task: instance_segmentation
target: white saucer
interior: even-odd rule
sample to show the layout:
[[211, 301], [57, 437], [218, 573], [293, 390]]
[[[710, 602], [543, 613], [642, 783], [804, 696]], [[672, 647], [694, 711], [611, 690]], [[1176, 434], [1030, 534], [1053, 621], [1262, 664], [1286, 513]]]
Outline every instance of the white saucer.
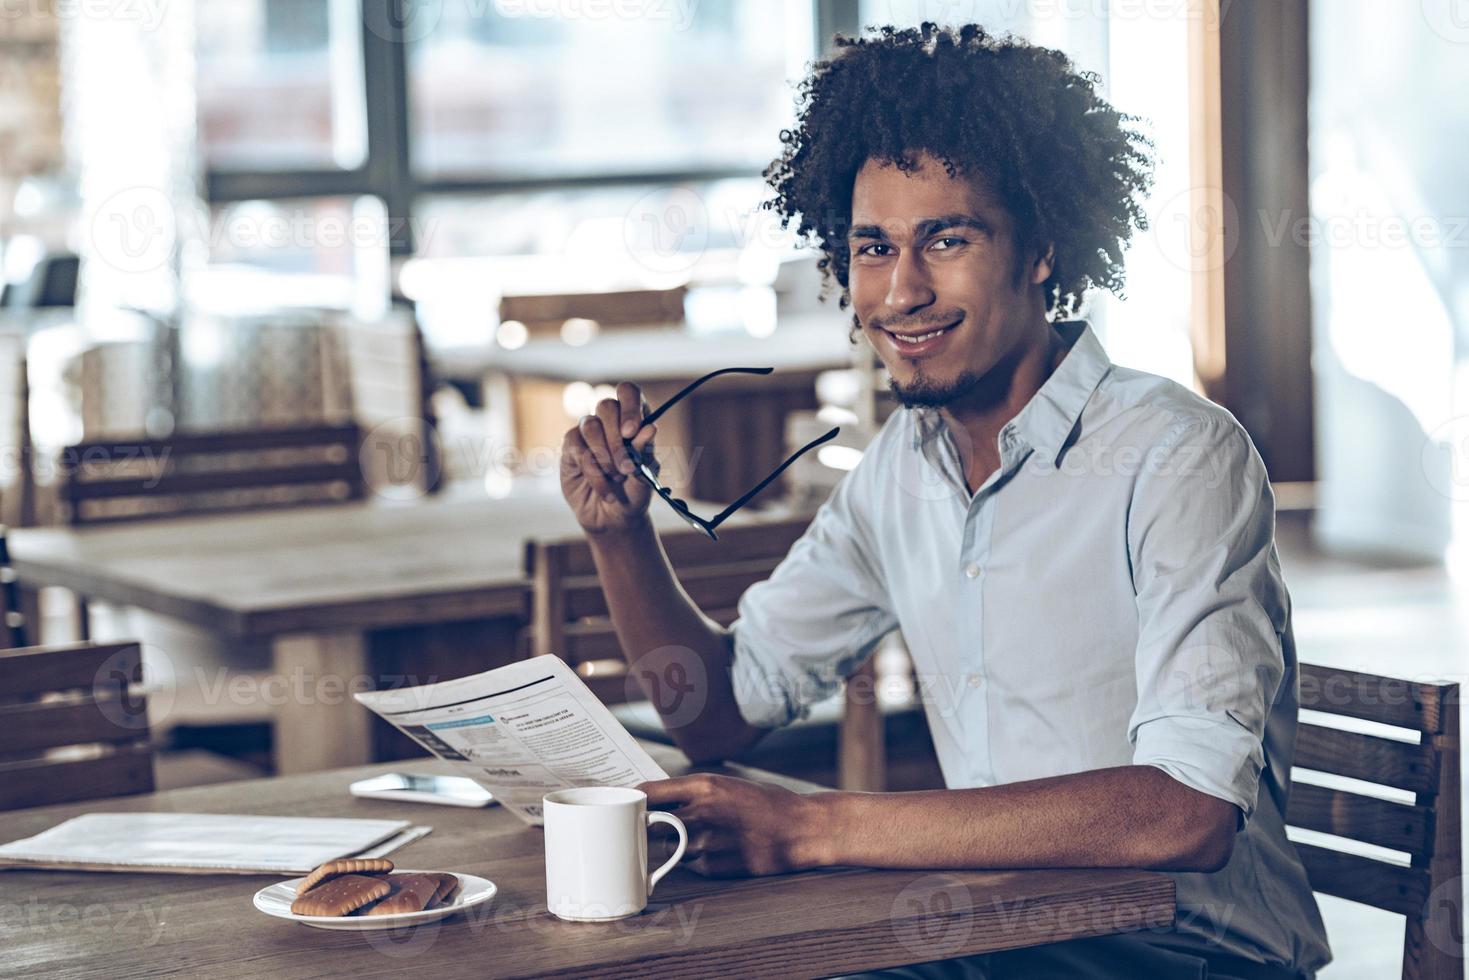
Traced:
[[[473, 875], [454, 873], [459, 882], [458, 895], [449, 903], [428, 910], [387, 915], [340, 916], [336, 917], [297, 915], [290, 911], [298, 887], [305, 876], [275, 883], [260, 890], [254, 896], [254, 906], [266, 915], [297, 922], [312, 927], [332, 930], [371, 931], [432, 922], [451, 916], [467, 908], [488, 902], [496, 895], [497, 887], [493, 882]], [[396, 872], [412, 873], [406, 869], [395, 869]]]

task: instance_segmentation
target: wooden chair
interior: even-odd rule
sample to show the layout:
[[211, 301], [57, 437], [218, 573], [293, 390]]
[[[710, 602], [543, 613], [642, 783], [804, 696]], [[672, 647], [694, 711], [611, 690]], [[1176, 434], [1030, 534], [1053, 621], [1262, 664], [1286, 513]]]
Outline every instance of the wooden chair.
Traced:
[[[567, 661], [606, 704], [642, 699], [636, 681], [629, 676], [587, 542], [583, 536], [552, 541], [528, 541], [524, 567], [533, 587], [530, 625], [522, 634], [522, 650], [528, 655], [555, 654]], [[723, 528], [717, 543], [692, 530], [662, 533], [662, 543], [685, 591], [704, 613], [724, 627], [735, 621], [739, 597], [753, 584], [767, 579], [810, 523], [811, 515]], [[870, 660], [847, 681], [838, 752], [839, 783], [846, 789], [879, 789], [883, 781], [883, 725], [872, 687], [873, 666]]]
[[419, 327], [410, 310], [396, 310], [380, 320], [337, 319], [332, 322], [332, 335], [348, 377], [352, 417], [365, 433], [361, 458], [366, 482], [375, 492], [388, 497], [416, 497], [440, 489], [441, 471], [434, 438], [435, 420], [431, 399], [433, 387], [429, 363]]
[[24, 527], [36, 524], [36, 493], [29, 416], [29, 382], [24, 334], [0, 334], [0, 524]]
[[358, 457], [359, 431], [355, 423], [296, 426], [204, 434], [181, 434], [162, 439], [119, 439], [94, 441], [67, 447], [62, 454], [63, 477], [59, 495], [71, 525], [357, 499], [363, 495], [363, 479]]
[[1420, 736], [1417, 742], [1302, 723], [1298, 729], [1294, 766], [1413, 792], [1416, 802], [1408, 804], [1295, 780], [1291, 788], [1286, 820], [1289, 825], [1408, 853], [1406, 865], [1299, 841], [1296, 845], [1314, 890], [1405, 915], [1407, 922], [1402, 974], [1403, 978], [1463, 978], [1464, 970], [1460, 801], [1459, 694], [1457, 685], [1421, 683], [1302, 663], [1300, 683], [1301, 708], [1392, 726]]
[[6, 536], [7, 528], [0, 523], [0, 650], [27, 646], [27, 625], [21, 602], [20, 589], [15, 571], [11, 566]]
[[154, 778], [145, 699], [133, 689], [141, 674], [141, 651], [136, 643], [24, 648], [0, 653], [0, 809], [12, 809], [153, 791]]
[[498, 309], [501, 322], [513, 320], [522, 322], [531, 337], [558, 336], [566, 320], [576, 318], [590, 319], [607, 328], [636, 326], [641, 327], [680, 323], [684, 318], [684, 301], [687, 289], [681, 286], [668, 289], [628, 290], [624, 291], [504, 296]]

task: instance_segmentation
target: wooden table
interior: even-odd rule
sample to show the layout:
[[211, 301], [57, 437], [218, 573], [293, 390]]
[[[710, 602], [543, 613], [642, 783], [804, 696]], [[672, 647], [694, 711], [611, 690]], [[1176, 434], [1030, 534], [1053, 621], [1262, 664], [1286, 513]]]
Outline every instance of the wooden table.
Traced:
[[[127, 799], [0, 813], [0, 842], [31, 835], [72, 815], [102, 810], [213, 812], [399, 818], [430, 824], [434, 833], [393, 855], [400, 866], [464, 871], [490, 878], [500, 887], [494, 901], [465, 915], [413, 931], [370, 933], [327, 932], [268, 918], [251, 907], [251, 897], [269, 877], [2, 871], [4, 967], [7, 976], [139, 977], [171, 972], [214, 977], [352, 977], [413, 975], [443, 980], [460, 977], [593, 976], [606, 977], [821, 976], [1170, 925], [1175, 917], [1174, 882], [1160, 873], [1120, 870], [933, 872], [840, 869], [755, 879], [711, 880], [677, 869], [660, 884], [647, 911], [632, 919], [606, 924], [571, 924], [554, 919], [545, 911], [543, 836], [499, 809], [474, 810], [355, 799], [345, 792], [348, 782], [385, 769], [379, 766], [165, 792]], [[672, 774], [684, 770], [677, 752], [648, 746]], [[726, 771], [806, 789], [811, 786], [732, 766]], [[393, 766], [396, 770], [443, 771], [439, 762]]]
[[523, 448], [558, 444], [566, 427], [575, 421], [562, 409], [563, 389], [571, 382], [610, 386], [622, 381], [636, 382], [654, 407], [700, 376], [728, 367], [774, 367], [770, 376], [726, 376], [699, 390], [658, 422], [660, 452], [681, 454], [688, 460], [687, 479], [680, 478], [681, 466], [669, 469], [670, 484], [685, 495], [722, 503], [733, 500], [776, 467], [786, 456], [785, 421], [792, 412], [816, 409], [815, 379], [820, 372], [852, 367], [854, 355], [845, 318], [829, 313], [788, 319], [770, 337], [756, 337], [740, 330], [702, 335], [675, 328], [609, 329], [584, 346], [571, 346], [558, 339], [536, 339], [513, 351], [484, 345], [436, 350], [431, 356], [437, 372], [450, 379], [487, 383], [514, 406], [516, 443]]
[[[14, 530], [9, 537], [13, 564], [24, 587], [62, 586], [86, 597], [139, 608], [194, 624], [226, 637], [271, 641], [275, 676], [281, 678], [275, 721], [277, 772], [303, 772], [372, 761], [372, 716], [346, 693], [347, 686], [397, 669], [408, 683], [421, 683], [485, 669], [512, 659], [515, 633], [525, 622], [528, 591], [522, 556], [525, 539], [578, 534], [574, 517], [558, 492], [518, 492], [502, 499], [437, 497], [402, 505], [359, 503], [88, 527]], [[427, 641], [451, 648], [458, 658], [452, 673], [429, 677]], [[649, 510], [660, 530], [685, 526], [669, 507]], [[438, 627], [435, 640], [424, 640], [424, 626]], [[760, 519], [741, 513], [733, 521]]]

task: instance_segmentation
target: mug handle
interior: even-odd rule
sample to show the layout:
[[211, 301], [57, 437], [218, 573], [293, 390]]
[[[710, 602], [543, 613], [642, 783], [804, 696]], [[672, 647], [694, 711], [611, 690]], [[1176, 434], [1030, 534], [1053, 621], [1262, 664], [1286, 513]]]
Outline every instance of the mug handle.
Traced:
[[678, 862], [683, 856], [687, 847], [688, 839], [686, 827], [680, 819], [667, 812], [659, 811], [646, 812], [646, 824], [649, 829], [656, 823], [665, 823], [674, 827], [679, 837], [679, 842], [674, 854], [661, 866], [650, 874], [647, 891], [651, 894], [657, 884]]

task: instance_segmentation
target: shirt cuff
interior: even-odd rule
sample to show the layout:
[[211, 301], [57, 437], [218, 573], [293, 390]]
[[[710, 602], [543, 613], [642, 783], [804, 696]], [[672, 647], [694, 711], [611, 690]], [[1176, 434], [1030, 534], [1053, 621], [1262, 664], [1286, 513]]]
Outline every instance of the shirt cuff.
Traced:
[[740, 713], [747, 724], [762, 728], [778, 728], [784, 726], [804, 715], [800, 699], [794, 697], [787, 677], [777, 670], [767, 670], [742, 637], [738, 621], [731, 627], [733, 656], [731, 667], [731, 678], [735, 700]]
[[1244, 820], [1248, 821], [1256, 804], [1260, 773], [1263, 766], [1263, 749], [1259, 740], [1245, 727], [1228, 717], [1174, 716], [1155, 718], [1136, 729], [1133, 764], [1156, 766], [1188, 787], [1234, 804], [1241, 810]]

